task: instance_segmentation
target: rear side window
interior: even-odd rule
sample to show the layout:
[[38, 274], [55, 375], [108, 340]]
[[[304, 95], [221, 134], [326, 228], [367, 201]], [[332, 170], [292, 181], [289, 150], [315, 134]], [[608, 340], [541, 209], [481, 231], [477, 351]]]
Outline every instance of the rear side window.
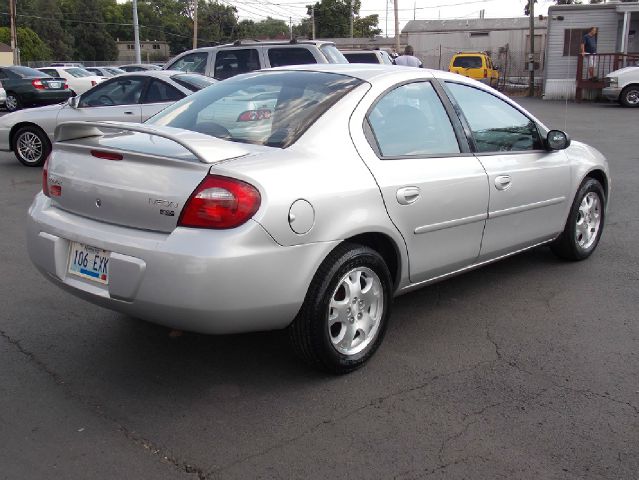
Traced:
[[259, 54], [256, 49], [235, 49], [233, 50], [220, 50], [217, 52], [214, 69], [214, 78], [220, 80], [226, 79], [242, 73], [247, 73], [256, 70], [260, 68]]
[[385, 157], [438, 155], [459, 153], [460, 149], [453, 127], [445, 110], [438, 96], [430, 82], [417, 82], [400, 86], [382, 96], [368, 114], [368, 120], [378, 145], [379, 153]]
[[459, 56], [454, 59], [453, 65], [454, 67], [463, 68], [482, 68], [482, 58], [479, 56]]
[[268, 51], [268, 56], [271, 67], [293, 65], [312, 64], [317, 63], [317, 61], [311, 52], [305, 48], [270, 48]]
[[149, 104], [154, 103], [173, 102], [182, 99], [185, 95], [172, 86], [162, 81], [153, 78], [150, 83], [142, 103]]
[[217, 83], [172, 105], [148, 121], [149, 124], [187, 129], [227, 140], [285, 148], [296, 141], [319, 117], [351, 90], [362, 84], [361, 80], [342, 75], [321, 72], [287, 71], [274, 71], [256, 75], [244, 75]]
[[363, 53], [345, 53], [344, 55], [349, 62], [350, 63], [372, 63], [376, 64], [380, 63], [377, 56], [373, 53], [367, 53], [361, 52]]
[[196, 52], [185, 55], [166, 68], [170, 70], [177, 70], [187, 72], [194, 72], [202, 74], [205, 74], [208, 57], [208, 52]]

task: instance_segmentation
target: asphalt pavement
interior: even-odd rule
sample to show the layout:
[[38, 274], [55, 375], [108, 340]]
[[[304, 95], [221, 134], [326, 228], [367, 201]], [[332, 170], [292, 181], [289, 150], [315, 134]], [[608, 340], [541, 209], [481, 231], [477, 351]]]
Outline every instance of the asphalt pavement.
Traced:
[[609, 159], [612, 171], [612, 194], [603, 240], [592, 258], [580, 263], [560, 262], [544, 247], [398, 298], [385, 341], [367, 367], [341, 378], [317, 373], [294, 359], [281, 332], [219, 337], [188, 334], [172, 339], [168, 330], [91, 305], [49, 284], [30, 264], [23, 241], [26, 210], [41, 185], [41, 170], [22, 167], [10, 153], [0, 155], [0, 365], [0, 479], [241, 479], [254, 478], [423, 479], [600, 479], [635, 480], [639, 479], [639, 228], [637, 209], [639, 202], [639, 110], [623, 109], [611, 104], [577, 104], [524, 99], [521, 103], [547, 123], [599, 148]]

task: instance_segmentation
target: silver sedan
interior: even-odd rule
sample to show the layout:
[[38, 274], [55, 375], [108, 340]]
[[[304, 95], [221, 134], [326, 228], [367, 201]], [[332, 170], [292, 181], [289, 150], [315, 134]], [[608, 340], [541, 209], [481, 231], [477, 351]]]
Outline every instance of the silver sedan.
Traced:
[[37, 167], [42, 165], [50, 152], [54, 131], [57, 125], [63, 122], [77, 120], [89, 121], [96, 120], [142, 122], [174, 102], [217, 81], [201, 75], [172, 71], [146, 71], [119, 75], [103, 82], [81, 95], [69, 98], [68, 102], [31, 109], [26, 109], [11, 113], [0, 118], [0, 151], [13, 151], [16, 157], [23, 165]]
[[[602, 234], [610, 186], [607, 160], [598, 151], [546, 126], [508, 98], [478, 82], [447, 72], [373, 65], [316, 65], [262, 71], [234, 77], [179, 101], [142, 125], [119, 123], [68, 123], [57, 127], [55, 148], [44, 170], [43, 192], [37, 195], [29, 211], [28, 250], [33, 263], [47, 278], [63, 288], [94, 303], [173, 328], [216, 334], [287, 328], [295, 350], [309, 363], [335, 373], [349, 372], [365, 363], [379, 346], [387, 326], [393, 297], [533, 247], [548, 245], [562, 258], [581, 261], [594, 251]], [[232, 116], [223, 107], [230, 99], [237, 114]]]

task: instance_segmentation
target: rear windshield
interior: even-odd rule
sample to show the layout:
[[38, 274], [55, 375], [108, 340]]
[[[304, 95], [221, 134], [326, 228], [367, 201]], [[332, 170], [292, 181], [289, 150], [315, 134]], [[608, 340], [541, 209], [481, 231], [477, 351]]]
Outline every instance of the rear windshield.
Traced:
[[482, 68], [482, 58], [479, 56], [460, 56], [455, 58], [453, 65], [454, 67], [465, 68]]
[[370, 53], [362, 52], [360, 53], [344, 53], [344, 55], [350, 63], [371, 63], [378, 64], [380, 63], [375, 53]]
[[86, 70], [80, 68], [74, 67], [70, 67], [72, 68], [66, 68], [66, 71], [71, 75], [78, 78], [83, 77], [92, 76], [91, 72], [89, 72]]
[[280, 72], [263, 72], [238, 76], [215, 84], [172, 105], [146, 122], [150, 124], [186, 129], [233, 141], [285, 148], [296, 141], [323, 113], [345, 95], [363, 82], [352, 77], [324, 72], [284, 71]]
[[28, 78], [45, 77], [50, 76], [45, 73], [41, 71], [32, 68], [21, 66], [11, 66], [10, 71], [16, 74], [22, 78]]
[[172, 76], [171, 79], [177, 83], [194, 92], [198, 91], [216, 82], [215, 80], [209, 77], [203, 75], [193, 74], [183, 73], [185, 74], [177, 74]]

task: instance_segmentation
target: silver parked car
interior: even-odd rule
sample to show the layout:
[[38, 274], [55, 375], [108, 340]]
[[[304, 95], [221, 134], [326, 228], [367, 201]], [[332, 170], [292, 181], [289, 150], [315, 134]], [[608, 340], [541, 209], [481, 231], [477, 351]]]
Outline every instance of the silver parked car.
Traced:
[[147, 71], [119, 75], [103, 82], [81, 95], [70, 98], [68, 102], [10, 113], [0, 118], [0, 151], [13, 151], [17, 159], [25, 166], [41, 167], [51, 150], [51, 141], [56, 127], [59, 123], [76, 120], [97, 121], [95, 120], [142, 122], [174, 102], [215, 82], [213, 79], [197, 74], [188, 74], [172, 71]]
[[[394, 296], [545, 243], [564, 259], [581, 260], [593, 253], [602, 234], [609, 188], [608, 162], [598, 151], [546, 126], [505, 96], [473, 80], [445, 72], [377, 65], [308, 65], [249, 73], [225, 80], [172, 105], [144, 124], [70, 122], [57, 127], [55, 147], [44, 170], [43, 191], [37, 195], [28, 213], [28, 250], [33, 263], [46, 277], [67, 290], [97, 304], [170, 327], [214, 334], [288, 328], [295, 349], [311, 364], [342, 374], [360, 366], [372, 355], [384, 337]], [[237, 115], [214, 113], [231, 98]], [[259, 91], [267, 96], [263, 105], [254, 100]], [[247, 122], [257, 127], [253, 131], [242, 127]], [[243, 96], [246, 109], [237, 108]]]

